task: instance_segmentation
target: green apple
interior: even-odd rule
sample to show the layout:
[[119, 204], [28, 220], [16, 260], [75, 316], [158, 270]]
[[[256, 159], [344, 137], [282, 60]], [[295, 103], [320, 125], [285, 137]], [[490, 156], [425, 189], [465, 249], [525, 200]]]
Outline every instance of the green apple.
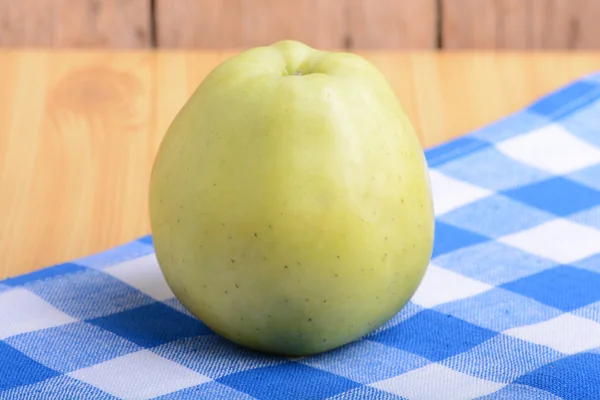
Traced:
[[434, 216], [428, 171], [422, 148], [412, 126], [388, 82], [376, 67], [355, 53], [320, 51], [299, 42], [287, 40], [241, 52], [217, 66], [201, 83], [171, 124], [157, 152], [150, 183], [150, 220], [156, 255], [167, 283], [181, 303], [214, 332], [242, 346], [264, 352], [289, 356], [311, 355], [343, 346], [382, 326], [403, 308], [419, 286], [430, 260], [434, 234]]

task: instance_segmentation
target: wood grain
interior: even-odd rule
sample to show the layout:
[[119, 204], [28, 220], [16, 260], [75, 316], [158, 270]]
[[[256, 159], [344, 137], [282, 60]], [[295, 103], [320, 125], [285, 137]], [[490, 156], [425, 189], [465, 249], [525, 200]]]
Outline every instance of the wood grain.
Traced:
[[[104, 250], [149, 232], [147, 213], [147, 185], [154, 156], [164, 132], [175, 115], [195, 88], [212, 68], [236, 52], [108, 52], [36, 51], [0, 51], [0, 159], [0, 277], [15, 275]], [[359, 52], [375, 63], [387, 77], [414, 124], [424, 146], [428, 147], [458, 136], [517, 110], [540, 96], [585, 74], [600, 70], [600, 53], [460, 53], [441, 54], [430, 52], [407, 53], [369, 52]]]
[[346, 0], [297, 0], [292, 2], [276, 0], [156, 0], [156, 24], [157, 46], [167, 48], [190, 48], [213, 49], [232, 48], [236, 49], [269, 44], [282, 39], [293, 39], [302, 41], [310, 45], [325, 48], [343, 48], [346, 40]]
[[540, 50], [579, 49], [600, 49], [600, 1], [595, 0], [441, 0], [442, 41], [444, 49], [536, 49]]
[[284, 39], [296, 39], [313, 46], [330, 49], [367, 49], [432, 48], [436, 46], [436, 28], [437, 10], [435, 0], [297, 0], [292, 3], [278, 0], [181, 0], [174, 2], [167, 0], [157, 0], [156, 15], [157, 43], [159, 47], [174, 48], [235, 49], [268, 44]]
[[142, 48], [151, 46], [150, 18], [150, 0], [0, 0], [0, 46], [5, 47], [97, 47], [120, 48]]
[[431, 49], [437, 47], [437, 9], [436, 0], [349, 0], [347, 4], [348, 10], [348, 28], [349, 48], [356, 49]]

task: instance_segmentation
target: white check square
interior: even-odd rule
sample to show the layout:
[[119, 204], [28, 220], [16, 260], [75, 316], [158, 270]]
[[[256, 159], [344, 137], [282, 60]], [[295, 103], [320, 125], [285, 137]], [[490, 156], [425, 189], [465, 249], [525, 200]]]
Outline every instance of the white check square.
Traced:
[[57, 309], [33, 293], [23, 288], [17, 288], [4, 292], [0, 293], [0, 340], [16, 335], [20, 334], [63, 325], [77, 321], [75, 319]]
[[504, 332], [504, 334], [537, 344], [546, 346], [566, 354], [574, 354], [595, 348], [600, 347], [600, 324], [589, 319], [580, 317], [570, 314], [565, 314], [558, 317], [539, 323], [510, 329]]
[[593, 228], [575, 223], [565, 219], [556, 219], [551, 221], [537, 226], [533, 228], [500, 238], [499, 241], [535, 255], [543, 257], [559, 263], [570, 263], [583, 259], [600, 252], [600, 231]]
[[527, 134], [515, 137], [499, 143], [496, 145], [499, 150], [510, 157], [525, 164], [556, 174], [566, 174], [595, 164], [600, 163], [600, 150], [571, 134], [561, 126], [557, 124], [552, 124], [533, 131]]
[[494, 287], [449, 270], [434, 265], [430, 265], [421, 284], [412, 298], [411, 301], [420, 306], [425, 307], [433, 307], [445, 303], [474, 296]]
[[68, 375], [98, 388], [118, 398], [143, 400], [156, 397], [209, 382], [211, 379], [174, 362], [159, 356], [147, 350], [137, 352], [119, 357], [106, 362], [72, 372]]
[[446, 399], [444, 400], [472, 399], [480, 397], [497, 391], [503, 388], [505, 384], [486, 380], [474, 377], [437, 364], [431, 364], [424, 367], [410, 371], [402, 375], [391, 378], [371, 384], [372, 387], [413, 400]]
[[432, 188], [435, 212], [436, 216], [441, 215], [465, 205], [493, 194], [492, 191], [476, 186], [469, 183], [452, 178], [436, 170], [430, 170], [430, 177]]
[[103, 270], [106, 273], [124, 282], [157, 300], [162, 301], [173, 298], [175, 296], [167, 285], [154, 253], [149, 255], [138, 258], [114, 265]]

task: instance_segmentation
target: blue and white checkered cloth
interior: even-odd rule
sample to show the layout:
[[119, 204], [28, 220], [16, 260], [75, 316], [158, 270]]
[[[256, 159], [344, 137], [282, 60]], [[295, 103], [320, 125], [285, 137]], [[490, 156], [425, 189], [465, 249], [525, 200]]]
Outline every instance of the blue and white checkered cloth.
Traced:
[[331, 352], [310, 357], [290, 359], [251, 352], [222, 339], [185, 311], [169, 290], [158, 267], [149, 236], [102, 253], [0, 282], [0, 398], [5, 399], [324, 399], [599, 399], [600, 389], [600, 74], [587, 76], [540, 99], [527, 108], [461, 138], [427, 151], [436, 208], [436, 240], [431, 264], [421, 286], [409, 304], [385, 326], [358, 341]]

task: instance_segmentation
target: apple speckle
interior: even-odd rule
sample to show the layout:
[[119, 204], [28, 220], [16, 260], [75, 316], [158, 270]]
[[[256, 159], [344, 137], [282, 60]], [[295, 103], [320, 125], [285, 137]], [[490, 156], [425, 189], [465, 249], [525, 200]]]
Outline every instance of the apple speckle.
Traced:
[[239, 288], [239, 286], [236, 282], [235, 286], [238, 290]]
[[235, 263], [235, 260], [233, 259], [231, 259], [231, 263]]
[[309, 317], [308, 322], [312, 322], [312, 318], [310, 318]]

